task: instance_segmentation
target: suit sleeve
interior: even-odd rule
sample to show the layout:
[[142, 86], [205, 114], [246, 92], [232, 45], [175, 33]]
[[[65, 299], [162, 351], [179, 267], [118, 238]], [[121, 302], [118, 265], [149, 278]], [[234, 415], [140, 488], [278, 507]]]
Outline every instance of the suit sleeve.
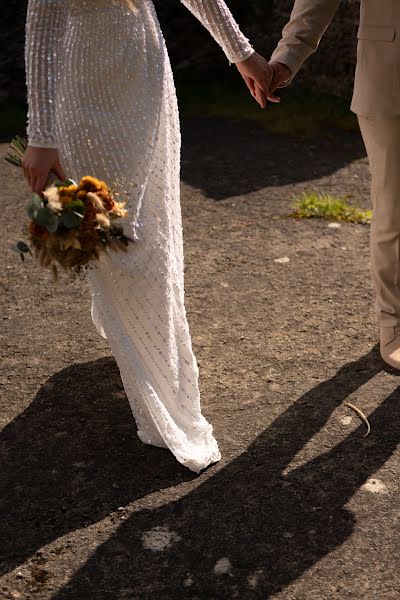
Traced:
[[290, 69], [292, 76], [289, 83], [297, 73], [307, 58], [317, 50], [320, 40], [331, 22], [339, 6], [341, 0], [296, 0], [289, 21], [283, 30], [281, 39], [271, 58], [271, 60], [285, 64]]

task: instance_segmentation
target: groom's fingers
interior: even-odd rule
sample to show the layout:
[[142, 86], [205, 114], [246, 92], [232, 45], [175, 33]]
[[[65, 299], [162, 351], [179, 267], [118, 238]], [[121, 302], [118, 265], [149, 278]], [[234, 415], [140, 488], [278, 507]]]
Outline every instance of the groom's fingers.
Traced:
[[267, 97], [264, 93], [262, 89], [257, 85], [256, 84], [255, 91], [255, 97], [261, 108], [265, 108], [267, 103], [266, 99]]
[[276, 95], [276, 91], [277, 87], [278, 86], [272, 85], [268, 97], [268, 101], [274, 103], [280, 103], [280, 97]]
[[268, 97], [268, 101], [270, 101], [272, 103], [280, 103], [281, 101], [280, 97], [278, 96], [272, 95]]

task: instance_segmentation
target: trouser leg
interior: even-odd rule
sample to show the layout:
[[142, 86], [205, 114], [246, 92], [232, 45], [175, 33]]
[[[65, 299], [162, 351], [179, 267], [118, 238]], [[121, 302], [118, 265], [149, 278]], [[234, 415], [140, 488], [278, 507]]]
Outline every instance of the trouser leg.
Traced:
[[378, 320], [382, 327], [395, 327], [400, 325], [400, 147], [400, 118], [382, 119], [369, 119], [359, 116], [359, 123], [369, 158], [372, 177], [372, 188], [373, 216], [371, 226], [371, 266], [376, 295], [376, 308]]

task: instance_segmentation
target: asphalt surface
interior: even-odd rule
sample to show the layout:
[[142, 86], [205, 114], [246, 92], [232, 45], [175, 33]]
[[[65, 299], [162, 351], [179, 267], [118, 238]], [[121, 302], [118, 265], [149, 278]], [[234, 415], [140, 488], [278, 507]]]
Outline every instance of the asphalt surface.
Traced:
[[[400, 597], [399, 464], [397, 448], [400, 438], [398, 375], [385, 369], [376, 348], [377, 336], [369, 271], [368, 226], [348, 224], [333, 227], [326, 221], [288, 219], [293, 196], [311, 189], [346, 196], [359, 205], [369, 207], [369, 173], [361, 139], [355, 134], [327, 132], [307, 141], [275, 136], [250, 124], [194, 119], [183, 123], [182, 192], [185, 241], [187, 310], [200, 369], [203, 411], [213, 425], [224, 459], [197, 476], [178, 464], [168, 451], [143, 445], [136, 436], [135, 426], [117, 369], [105, 340], [98, 336], [91, 322], [89, 296], [84, 281], [61, 280], [57, 286], [30, 259], [23, 264], [9, 247], [20, 238], [28, 190], [17, 170], [0, 160], [2, 251], [0, 257], [1, 354], [0, 373], [1, 419], [1, 564], [0, 597], [23, 599], [247, 600], [272, 598], [282, 600], [396, 600]], [[364, 439], [365, 427], [345, 405], [346, 400], [357, 405], [369, 416], [372, 432]]]

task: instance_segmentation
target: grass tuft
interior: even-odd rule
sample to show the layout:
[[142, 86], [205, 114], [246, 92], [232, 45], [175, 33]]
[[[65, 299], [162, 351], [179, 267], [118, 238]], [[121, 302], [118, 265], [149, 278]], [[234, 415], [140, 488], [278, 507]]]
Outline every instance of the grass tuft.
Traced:
[[290, 216], [296, 218], [321, 218], [333, 221], [345, 221], [354, 223], [369, 224], [372, 216], [372, 211], [350, 205], [346, 199], [334, 197], [328, 194], [321, 194], [310, 192], [312, 193], [305, 193], [300, 197], [295, 199], [294, 206], [294, 211]]

